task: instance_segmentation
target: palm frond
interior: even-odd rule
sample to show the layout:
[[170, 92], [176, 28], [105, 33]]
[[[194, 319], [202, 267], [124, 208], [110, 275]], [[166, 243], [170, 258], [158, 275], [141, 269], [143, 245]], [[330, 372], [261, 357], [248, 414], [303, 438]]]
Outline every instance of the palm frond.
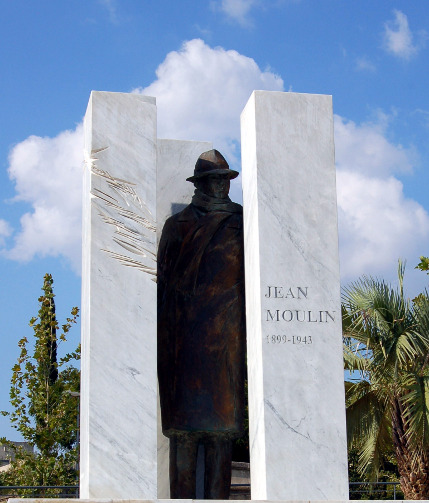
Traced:
[[347, 433], [349, 445], [357, 444], [359, 448], [359, 472], [368, 474], [372, 476], [376, 475], [381, 462], [382, 453], [390, 449], [392, 445], [392, 441], [390, 433], [390, 416], [388, 406], [388, 401], [385, 397], [381, 399], [379, 394], [373, 389], [371, 383], [362, 381], [362, 382], [348, 387], [347, 400], [348, 405], [347, 410]]
[[[405, 299], [403, 293], [403, 278], [405, 265], [400, 261], [398, 267], [399, 290], [392, 288], [382, 280], [364, 276], [359, 280], [343, 290], [343, 319], [345, 327], [345, 337], [351, 337], [364, 344], [373, 352], [373, 361], [378, 366], [383, 364], [388, 372], [393, 372], [399, 367], [405, 367], [429, 350], [429, 338], [417, 330], [418, 320], [409, 299]], [[422, 309], [422, 319], [427, 313], [427, 325], [429, 329], [429, 302], [426, 310]]]
[[374, 429], [374, 420], [377, 424], [380, 420], [378, 417], [380, 411], [385, 411], [387, 406], [387, 400], [379, 395], [369, 381], [360, 381], [349, 386], [347, 391], [346, 398], [347, 408], [346, 412], [347, 422], [347, 434], [349, 445], [357, 440], [368, 437]]
[[397, 411], [393, 404], [399, 404], [400, 421], [404, 426], [405, 434], [401, 438], [415, 455], [416, 461], [421, 453], [429, 452], [429, 296], [426, 291], [412, 301], [404, 296], [404, 281], [405, 263], [400, 260], [398, 264], [398, 287], [392, 287], [384, 281], [366, 275], [342, 290], [344, 363], [347, 370], [360, 372], [361, 382], [347, 384], [346, 390], [348, 443], [357, 442], [360, 449], [359, 466], [360, 472], [376, 474], [383, 452], [393, 448], [393, 426], [392, 419]]
[[389, 423], [390, 418], [385, 406], [384, 410], [380, 410], [374, 411], [371, 427], [368, 431], [361, 448], [359, 455], [359, 472], [372, 478], [376, 478], [381, 464], [383, 451], [384, 453], [391, 444], [390, 426]]
[[405, 410], [405, 421], [407, 425], [407, 431], [408, 441], [415, 447], [423, 447], [427, 450], [429, 447], [429, 375], [418, 375], [410, 373], [404, 377], [404, 386], [407, 392], [402, 398], [402, 402]]
[[422, 292], [414, 302], [414, 308], [416, 319], [417, 324], [419, 328], [419, 334], [421, 338], [423, 355], [423, 364], [424, 368], [428, 363], [429, 357], [429, 313], [429, 295], [426, 289], [424, 292]]
[[371, 363], [367, 356], [366, 347], [363, 346], [359, 347], [359, 343], [355, 342], [354, 344], [344, 345], [343, 349], [344, 367], [346, 370], [353, 371], [358, 371], [361, 373], [361, 377], [365, 379], [365, 373], [369, 371], [370, 363]]

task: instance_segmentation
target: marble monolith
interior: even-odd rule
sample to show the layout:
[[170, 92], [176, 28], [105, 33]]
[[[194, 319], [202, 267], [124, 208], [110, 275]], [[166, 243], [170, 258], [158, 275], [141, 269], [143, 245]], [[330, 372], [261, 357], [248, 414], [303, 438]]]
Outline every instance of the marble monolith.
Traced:
[[348, 487], [340, 296], [332, 101], [330, 96], [276, 92], [254, 91], [241, 115], [243, 197], [245, 234], [246, 308], [247, 317], [251, 485], [252, 500], [348, 500]]
[[156, 286], [154, 279], [156, 272], [156, 108], [155, 99], [135, 94], [92, 92], [85, 118], [85, 151], [83, 213], [82, 328], [81, 440], [80, 498], [137, 499], [157, 499], [157, 467]]

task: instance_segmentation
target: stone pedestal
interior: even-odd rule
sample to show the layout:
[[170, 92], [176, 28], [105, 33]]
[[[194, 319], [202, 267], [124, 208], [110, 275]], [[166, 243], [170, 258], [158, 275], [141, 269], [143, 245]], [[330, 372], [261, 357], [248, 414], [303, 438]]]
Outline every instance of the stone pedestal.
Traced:
[[85, 161], [83, 211], [82, 330], [81, 436], [80, 493], [82, 498], [153, 499], [157, 497], [157, 426], [156, 411], [157, 389], [156, 364], [156, 231], [156, 110], [155, 99], [132, 94], [92, 92], [85, 118]]
[[245, 234], [246, 301], [248, 341], [249, 408], [252, 500], [348, 500], [346, 433], [343, 371], [334, 151], [332, 102], [330, 96], [289, 93], [254, 91], [241, 116], [242, 137], [243, 195]]

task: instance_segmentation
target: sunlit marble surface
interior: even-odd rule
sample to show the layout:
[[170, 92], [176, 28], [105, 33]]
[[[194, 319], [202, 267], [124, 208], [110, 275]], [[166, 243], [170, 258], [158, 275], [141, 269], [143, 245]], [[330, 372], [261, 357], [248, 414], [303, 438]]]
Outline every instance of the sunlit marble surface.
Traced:
[[348, 497], [346, 435], [340, 304], [340, 293], [332, 104], [331, 96], [254, 91], [241, 116], [243, 197], [245, 232], [246, 302], [248, 337], [249, 408], [251, 463], [252, 500], [342, 500]]
[[82, 323], [81, 452], [81, 498], [113, 498], [140, 499], [157, 497], [156, 338], [156, 285], [154, 281], [156, 244], [156, 99], [135, 94], [92, 92], [85, 118], [85, 150], [83, 216]]

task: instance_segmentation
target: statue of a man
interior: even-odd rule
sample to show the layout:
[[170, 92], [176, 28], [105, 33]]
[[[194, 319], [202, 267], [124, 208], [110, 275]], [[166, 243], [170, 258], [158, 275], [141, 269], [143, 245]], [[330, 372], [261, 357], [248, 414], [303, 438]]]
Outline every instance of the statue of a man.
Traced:
[[231, 479], [231, 462], [232, 440], [242, 434], [244, 405], [245, 355], [245, 317], [243, 228], [242, 207], [229, 199], [230, 180], [238, 176], [238, 172], [231, 170], [223, 156], [216, 149], [201, 154], [195, 166], [194, 176], [187, 179], [197, 187], [192, 201], [183, 211], [170, 217], [164, 225], [158, 252], [158, 368], [163, 434], [170, 438], [170, 482], [171, 498], [180, 499], [196, 498], [195, 477], [198, 446], [203, 444], [205, 455], [204, 499], [228, 499]]

